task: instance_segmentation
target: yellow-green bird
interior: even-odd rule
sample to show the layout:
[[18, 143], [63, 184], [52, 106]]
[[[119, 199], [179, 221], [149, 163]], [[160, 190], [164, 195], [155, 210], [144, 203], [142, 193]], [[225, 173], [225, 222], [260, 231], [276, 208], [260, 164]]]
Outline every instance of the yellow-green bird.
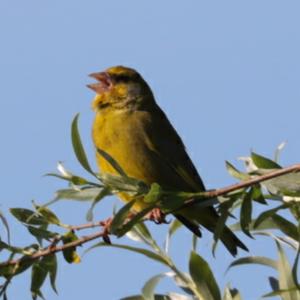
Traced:
[[[121, 66], [116, 66], [99, 73], [89, 75], [98, 81], [87, 86], [97, 92], [92, 104], [96, 115], [92, 131], [93, 140], [96, 148], [104, 150], [117, 162], [127, 175], [141, 180], [150, 185], [155, 182], [167, 189], [189, 192], [205, 191], [205, 187], [196, 169], [186, 151], [183, 142], [161, 108], [156, 103], [152, 92], [149, 86], [139, 73], [133, 69]], [[219, 216], [213, 207], [202, 208], [195, 205], [180, 210], [175, 213], [176, 218], [198, 236], [201, 236], [199, 224], [213, 233]], [[238, 247], [247, 250], [246, 246], [225, 226], [220, 238], [232, 255], [236, 255]], [[97, 162], [101, 172], [116, 174], [116, 170], [97, 152]], [[133, 207], [135, 211], [140, 211], [148, 205], [140, 199]], [[130, 196], [123, 193], [119, 197], [124, 201], [131, 201]]]

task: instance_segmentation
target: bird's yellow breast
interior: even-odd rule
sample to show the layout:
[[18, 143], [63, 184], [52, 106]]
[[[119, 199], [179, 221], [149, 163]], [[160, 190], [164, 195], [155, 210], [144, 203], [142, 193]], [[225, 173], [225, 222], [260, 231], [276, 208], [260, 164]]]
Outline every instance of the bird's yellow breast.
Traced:
[[[149, 184], [157, 181], [157, 169], [154, 169], [150, 162], [154, 160], [147, 145], [147, 138], [144, 133], [143, 127], [144, 121], [147, 117], [144, 112], [136, 111], [120, 110], [97, 112], [93, 126], [92, 133], [95, 146], [108, 153], [119, 164], [126, 174], [128, 176], [139, 179]], [[100, 171], [104, 173], [117, 174], [116, 170], [109, 164], [110, 163], [97, 153], [96, 155], [97, 161]], [[124, 193], [120, 193], [119, 195], [121, 199], [127, 202], [132, 199], [130, 196]], [[133, 209], [138, 210], [145, 208], [146, 204], [140, 201]]]

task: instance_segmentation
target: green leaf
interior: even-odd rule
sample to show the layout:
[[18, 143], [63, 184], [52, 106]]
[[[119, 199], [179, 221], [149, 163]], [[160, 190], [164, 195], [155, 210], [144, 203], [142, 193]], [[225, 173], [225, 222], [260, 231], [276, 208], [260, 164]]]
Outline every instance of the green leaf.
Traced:
[[44, 206], [39, 206], [34, 203], [33, 204], [38, 213], [43, 216], [46, 221], [50, 224], [60, 225], [60, 221], [57, 216], [56, 216], [54, 212], [53, 212], [48, 208]]
[[[73, 175], [71, 175], [68, 177], [58, 174], [54, 173], [48, 173], [44, 175], [58, 178], [69, 182], [75, 184], [73, 185], [78, 185], [78, 186], [91, 184], [91, 182], [90, 182], [84, 178], [79, 176]], [[93, 184], [96, 185], [96, 183]]]
[[161, 280], [162, 279], [167, 276], [166, 273], [162, 273], [152, 277], [145, 283], [142, 289], [142, 295], [145, 300], [155, 300], [155, 296], [154, 292], [157, 285]]
[[89, 209], [86, 216], [87, 221], [91, 222], [93, 219], [93, 211], [96, 205], [103, 199], [107, 196], [111, 194], [111, 190], [107, 187], [103, 187], [98, 194], [92, 201], [91, 207]]
[[95, 199], [99, 194], [99, 192], [103, 189], [101, 188], [93, 188], [77, 189], [71, 188], [73, 189], [62, 189], [57, 191], [55, 197], [55, 199], [52, 203], [62, 199], [66, 200], [85, 201], [90, 201]]
[[[280, 290], [284, 290], [293, 288], [295, 287], [295, 283], [293, 279], [292, 272], [289, 262], [280, 244], [276, 239], [275, 241], [277, 246], [279, 258], [278, 261], [279, 284], [279, 286]], [[282, 294], [283, 300], [295, 300], [300, 299], [300, 292], [298, 291], [294, 291], [293, 292], [285, 293], [283, 296]]]
[[210, 300], [208, 299], [217, 300], [221, 300], [221, 296], [219, 288], [215, 279], [213, 273], [210, 268], [208, 263], [200, 256], [196, 252], [192, 251], [190, 257], [189, 266], [190, 274], [192, 278], [196, 285], [199, 292], [205, 300]]
[[135, 225], [131, 230], [126, 233], [127, 237], [128, 237], [132, 240], [139, 242], [143, 242], [144, 243], [152, 246], [152, 245], [156, 244], [151, 235], [151, 234], [146, 226], [143, 222], [142, 222], [135, 224]]
[[26, 224], [33, 225], [41, 225], [48, 224], [44, 217], [31, 210], [22, 208], [11, 208], [10, 211], [13, 216], [19, 221]]
[[79, 114], [77, 114], [73, 120], [72, 122], [71, 129], [71, 135], [73, 148], [76, 156], [79, 162], [84, 169], [94, 176], [95, 176], [95, 174], [92, 170], [90, 166], [86, 155], [82, 144], [78, 128], [78, 122]]
[[97, 148], [97, 153], [107, 161], [114, 169], [117, 173], [123, 177], [127, 177], [126, 173], [124, 171], [115, 159], [111, 156], [105, 151], [99, 148]]
[[85, 254], [91, 250], [98, 247], [111, 247], [121, 249], [129, 250], [129, 251], [141, 254], [153, 260], [161, 263], [167, 266], [169, 265], [168, 262], [164, 256], [155, 253], [155, 252], [142, 248], [124, 245], [118, 244], [109, 244], [102, 242], [101, 242], [92, 246], [85, 251]]
[[300, 290], [300, 286], [298, 280], [298, 266], [300, 254], [300, 247], [298, 243], [298, 245], [297, 254], [295, 260], [293, 264], [292, 270], [292, 274], [293, 280], [295, 284], [298, 288], [298, 290]]
[[257, 256], [251, 256], [249, 257], [245, 257], [234, 260], [228, 267], [227, 270], [235, 266], [238, 266], [248, 264], [257, 264], [266, 266], [270, 267], [274, 269], [277, 269], [277, 265], [278, 265], [276, 260], [271, 259], [267, 257]]
[[[187, 198], [181, 196], [180, 194], [176, 195], [176, 193], [169, 193], [169, 195], [167, 196], [162, 197], [160, 202], [159, 205], [161, 209], [164, 213], [167, 213], [172, 212], [182, 207], [182, 206]], [[202, 202], [201, 204], [203, 204]], [[200, 206], [200, 203], [199, 204]]]
[[252, 201], [253, 189], [251, 188], [245, 195], [241, 206], [240, 217], [240, 222], [242, 231], [247, 235], [252, 238], [253, 238], [251, 234], [250, 233], [250, 228], [252, 217]]
[[156, 183], [152, 183], [150, 187], [150, 189], [148, 193], [147, 193], [143, 199], [144, 202], [147, 203], [156, 203], [161, 198], [162, 194], [162, 189], [160, 185]]
[[235, 168], [230, 162], [226, 161], [225, 160], [226, 168], [227, 170], [230, 175], [235, 178], [239, 180], [246, 180], [250, 178], [250, 177], [251, 176], [246, 173], [244, 173]]
[[219, 240], [222, 235], [225, 225], [229, 215], [230, 215], [230, 211], [234, 202], [236, 199], [236, 198], [234, 195], [232, 199], [221, 204], [219, 208], [220, 217], [219, 217], [215, 228], [214, 235], [214, 242], [212, 248], [213, 255], [215, 255], [215, 252], [218, 240]]
[[113, 175], [108, 173], [104, 173], [102, 174], [101, 175], [101, 180], [105, 185], [110, 187], [114, 192], [124, 192], [131, 193], [134, 195], [144, 194], [148, 192], [149, 188], [145, 183], [140, 180], [130, 177], [122, 177], [117, 175]]
[[37, 250], [38, 246], [35, 244], [32, 245], [28, 247], [23, 248], [19, 247], [16, 247], [8, 244], [0, 240], [0, 251], [4, 249], [5, 249], [13, 253], [17, 253], [26, 255], [30, 255]]
[[43, 265], [45, 266], [48, 272], [50, 279], [51, 286], [53, 290], [57, 293], [56, 284], [55, 284], [57, 272], [57, 259], [55, 254], [50, 254], [52, 255], [45, 256], [42, 260]]
[[26, 255], [22, 256], [20, 262], [18, 265], [11, 265], [5, 266], [0, 268], [0, 276], [2, 276], [8, 278], [12, 277], [25, 271], [29, 268], [31, 267], [34, 262], [34, 260], [27, 259], [30, 257]]
[[28, 231], [34, 236], [39, 239], [44, 239], [49, 240], [59, 235], [57, 234], [59, 233], [49, 231], [45, 229], [41, 228], [39, 228], [32, 226], [27, 226]]
[[125, 222], [127, 220], [131, 210], [133, 206], [136, 202], [136, 199], [134, 199], [129, 202], [120, 209], [113, 218], [112, 222], [110, 226], [110, 232], [113, 234], [117, 234], [119, 229]]
[[45, 265], [42, 260], [35, 263], [34, 264], [32, 268], [31, 281], [31, 291], [33, 299], [37, 299], [38, 296], [42, 298], [44, 298], [43, 297], [40, 290], [45, 280], [48, 273], [47, 267]]
[[300, 197], [300, 173], [290, 173], [283, 175], [263, 182], [262, 185], [265, 186], [270, 193], [273, 194], [281, 196], [283, 195], [293, 197]]
[[[78, 263], [81, 261], [80, 257], [77, 253], [76, 251], [76, 247], [71, 247], [64, 250], [63, 251], [63, 255], [65, 259], [68, 263]], [[62, 238], [63, 244], [67, 244], [77, 240], [78, 238], [73, 231], [70, 231], [68, 232], [62, 236]]]
[[251, 157], [253, 161], [257, 168], [262, 169], [281, 169], [282, 167], [278, 164], [270, 159], [260, 155], [253, 152], [251, 153]]
[[193, 290], [192, 292], [191, 286], [195, 285], [194, 284], [189, 274], [181, 272], [177, 270], [173, 277], [177, 287], [181, 288], [186, 294], [193, 296], [195, 296], [195, 292]]
[[283, 204], [279, 206], [269, 210], [265, 211], [259, 215], [255, 221], [254, 226], [254, 228], [256, 228], [263, 222], [267, 219], [273, 216], [278, 211], [284, 209], [285, 209], [289, 206], [287, 204]]
[[299, 240], [299, 235], [297, 227], [291, 222], [280, 216], [281, 215], [274, 214], [272, 217], [273, 222], [276, 224], [278, 229], [288, 236], [297, 241]]
[[120, 226], [118, 230], [115, 234], [119, 237], [121, 237], [124, 235], [129, 231], [138, 223], [154, 208], [154, 205], [150, 205], [150, 206], [137, 213], [126, 223], [121, 227]]
[[267, 203], [265, 199], [261, 190], [261, 189], [260, 185], [254, 185], [253, 187], [252, 185], [253, 193], [252, 191], [252, 196], [253, 200], [261, 204], [262, 204], [266, 205]]

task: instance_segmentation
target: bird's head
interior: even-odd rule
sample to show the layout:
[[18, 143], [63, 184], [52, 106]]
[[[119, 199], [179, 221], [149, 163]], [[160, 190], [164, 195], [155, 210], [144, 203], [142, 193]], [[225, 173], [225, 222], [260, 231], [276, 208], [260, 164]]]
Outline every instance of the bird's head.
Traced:
[[97, 94], [93, 101], [92, 107], [95, 111], [110, 107], [117, 108], [138, 107], [152, 101], [153, 97], [151, 90], [139, 73], [133, 69], [121, 66], [116, 66], [107, 69], [103, 72], [89, 74], [91, 77], [97, 80], [97, 82], [92, 84], [86, 85], [90, 88]]

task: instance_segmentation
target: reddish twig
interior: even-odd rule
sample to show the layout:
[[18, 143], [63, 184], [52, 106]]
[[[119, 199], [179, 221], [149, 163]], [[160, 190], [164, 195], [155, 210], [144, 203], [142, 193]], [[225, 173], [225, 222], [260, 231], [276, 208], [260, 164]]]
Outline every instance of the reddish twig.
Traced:
[[11, 260], [1, 263], [0, 264], [0, 268], [11, 265], [16, 265], [21, 263], [25, 261], [37, 260], [41, 257], [45, 257], [54, 254], [54, 253], [63, 251], [70, 248], [80, 246], [83, 244], [101, 237], [103, 237], [106, 233], [102, 231], [96, 233], [81, 237], [75, 241], [70, 242], [63, 245], [55, 246], [51, 245], [48, 247], [43, 249], [36, 252], [31, 255], [22, 257], [17, 259]]
[[[211, 191], [207, 191], [202, 193], [201, 194], [202, 201], [204, 199], [209, 199], [214, 198], [225, 195], [229, 193], [234, 191], [252, 186], [261, 182], [265, 181], [294, 172], [300, 172], [300, 164], [296, 164], [291, 166], [274, 171], [260, 176], [231, 185], [226, 187]], [[196, 198], [197, 199], [191, 199], [186, 201], [184, 205], [184, 207], [192, 205], [198, 202], [200, 200]]]
[[[192, 205], [204, 199], [209, 199], [225, 195], [231, 192], [241, 189], [249, 187], [264, 181], [290, 173], [300, 171], [300, 164], [296, 164], [289, 167], [274, 171], [261, 176], [258, 176], [254, 178], [216, 190], [203, 192], [199, 193], [200, 200], [199, 198], [187, 200], [183, 206], [184, 207]], [[39, 259], [39, 258], [51, 255], [55, 253], [63, 251], [70, 248], [80, 246], [83, 244], [101, 237], [106, 237], [108, 234], [107, 229], [105, 227], [103, 231], [84, 236], [74, 241], [61, 245], [52, 244], [46, 248], [38, 251], [31, 255], [25, 256], [20, 258], [7, 261], [0, 263], [0, 268], [2, 268], [11, 265], [17, 265], [25, 261], [30, 261]], [[105, 221], [99, 221], [75, 226], [71, 226], [70, 229], [74, 230], [78, 230], [92, 228], [100, 226], [104, 226], [103, 225]]]

